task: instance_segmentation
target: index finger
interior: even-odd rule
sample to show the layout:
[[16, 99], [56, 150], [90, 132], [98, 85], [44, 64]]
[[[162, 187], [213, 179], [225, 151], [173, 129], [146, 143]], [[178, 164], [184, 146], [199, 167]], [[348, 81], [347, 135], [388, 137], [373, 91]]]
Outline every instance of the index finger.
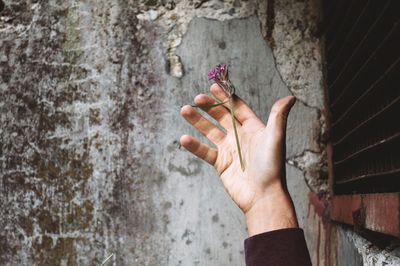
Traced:
[[[262, 122], [248, 105], [241, 98], [236, 95], [233, 95], [233, 99], [235, 110], [235, 116], [238, 121], [243, 125], [246, 123], [250, 121], [256, 121], [262, 123]], [[211, 93], [218, 99], [224, 102], [228, 100], [229, 100], [229, 98], [227, 94], [221, 89], [219, 85], [215, 83], [210, 88]], [[225, 107], [229, 108], [229, 107], [226, 103]]]

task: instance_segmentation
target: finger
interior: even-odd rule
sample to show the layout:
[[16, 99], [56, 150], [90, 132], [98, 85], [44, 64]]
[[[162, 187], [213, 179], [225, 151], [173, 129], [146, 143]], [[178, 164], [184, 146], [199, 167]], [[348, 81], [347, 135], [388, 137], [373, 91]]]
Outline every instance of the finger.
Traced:
[[269, 136], [275, 136], [275, 141], [281, 142], [285, 140], [285, 136], [287, 120], [290, 111], [296, 100], [296, 98], [292, 96], [287, 96], [277, 101], [273, 106], [270, 113], [268, 120], [267, 127], [266, 131]]
[[233, 126], [232, 124], [232, 120], [230, 112], [224, 107], [221, 104], [220, 106], [208, 107], [211, 106], [217, 103], [214, 99], [206, 95], [202, 94], [195, 97], [194, 101], [196, 105], [200, 106], [201, 109], [205, 111], [219, 123], [228, 131], [232, 130]]
[[191, 124], [202, 134], [206, 137], [212, 142], [217, 145], [222, 141], [225, 136], [224, 132], [222, 131], [212, 123], [201, 115], [192, 107], [188, 105], [186, 105], [181, 108], [181, 115]]
[[[239, 97], [235, 95], [234, 96], [233, 98], [235, 110], [235, 116], [238, 121], [243, 125], [248, 122], [254, 120], [261, 122], [261, 121], [247, 104]], [[220, 88], [218, 84], [213, 84], [210, 88], [211, 93], [218, 99], [222, 101], [227, 101], [229, 98], [227, 94]], [[228, 108], [229, 108], [229, 104], [224, 105]]]
[[217, 152], [215, 149], [211, 148], [207, 145], [188, 135], [184, 135], [180, 138], [180, 142], [183, 147], [201, 159], [212, 165], [214, 165], [216, 161], [217, 157]]

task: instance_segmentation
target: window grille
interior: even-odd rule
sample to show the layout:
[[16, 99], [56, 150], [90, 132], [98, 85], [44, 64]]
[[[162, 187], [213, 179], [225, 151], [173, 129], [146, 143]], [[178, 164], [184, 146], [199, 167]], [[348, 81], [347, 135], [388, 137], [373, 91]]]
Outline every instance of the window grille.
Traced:
[[388, 1], [380, 1], [342, 0], [340, 1], [328, 1], [325, 12], [329, 25], [326, 32], [326, 45], [327, 79], [331, 128], [330, 133], [333, 155], [334, 193], [339, 194], [390, 192], [400, 191], [400, 27], [399, 23], [400, 7], [400, 1], [396, 0]]
[[400, 1], [396, 0], [381, 1], [371, 0], [339, 0], [331, 1], [325, 0], [324, 5], [324, 23], [327, 95], [330, 117], [330, 139], [328, 147], [328, 159], [332, 196], [330, 212], [331, 219], [355, 226], [355, 230], [365, 229], [400, 237], [400, 28], [399, 24], [400, 10]]

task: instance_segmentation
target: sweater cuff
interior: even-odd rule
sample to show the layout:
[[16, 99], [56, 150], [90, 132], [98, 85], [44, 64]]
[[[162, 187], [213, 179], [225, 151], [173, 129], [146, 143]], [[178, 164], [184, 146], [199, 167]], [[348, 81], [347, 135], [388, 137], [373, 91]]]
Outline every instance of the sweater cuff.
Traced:
[[244, 243], [245, 247], [245, 257], [247, 266], [270, 265], [278, 266], [283, 265], [311, 266], [311, 262], [305, 239], [303, 230], [299, 228], [286, 228], [288, 229], [283, 229], [271, 231], [260, 234], [247, 238]]

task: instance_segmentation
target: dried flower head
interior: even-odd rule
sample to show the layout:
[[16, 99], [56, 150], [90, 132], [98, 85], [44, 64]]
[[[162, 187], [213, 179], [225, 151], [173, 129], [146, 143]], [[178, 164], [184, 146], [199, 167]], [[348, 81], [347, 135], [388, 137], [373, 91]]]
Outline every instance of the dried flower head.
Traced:
[[213, 68], [208, 71], [208, 77], [210, 80], [214, 80], [225, 92], [230, 98], [235, 93], [235, 89], [233, 85], [229, 79], [228, 66], [225, 64], [220, 64]]

